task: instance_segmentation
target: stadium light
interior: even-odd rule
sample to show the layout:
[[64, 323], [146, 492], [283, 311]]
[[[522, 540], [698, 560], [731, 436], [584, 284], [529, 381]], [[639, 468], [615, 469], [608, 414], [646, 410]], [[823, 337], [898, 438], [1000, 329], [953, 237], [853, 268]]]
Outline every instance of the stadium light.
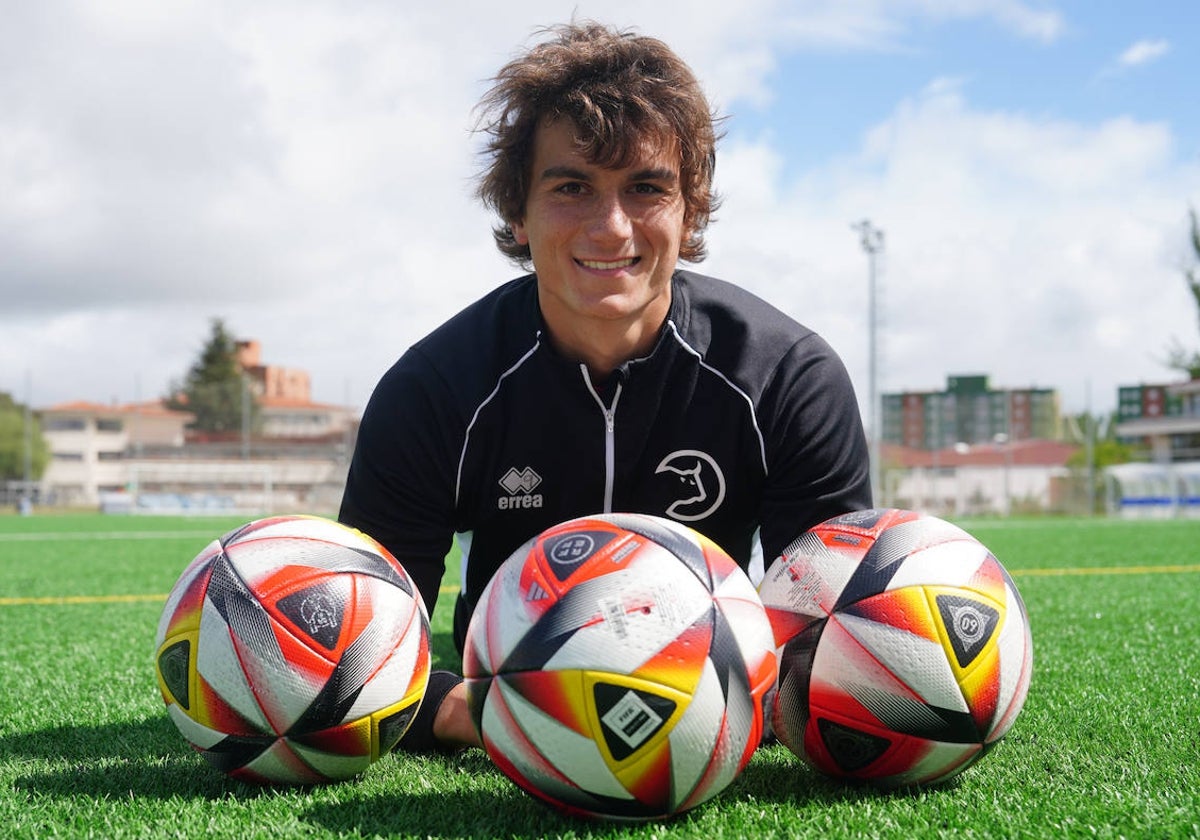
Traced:
[[878, 413], [877, 372], [877, 315], [876, 292], [877, 272], [876, 255], [884, 249], [884, 233], [868, 220], [864, 219], [850, 226], [859, 232], [862, 247], [868, 256], [869, 279], [868, 284], [868, 399], [870, 466], [870, 477], [873, 501], [877, 505], [883, 504], [880, 494], [880, 442], [881, 438]]
[[1006, 518], [1012, 514], [1011, 474], [1013, 458], [1012, 447], [1012, 438], [1008, 433], [1000, 432], [993, 435], [993, 441], [1000, 450], [1003, 456], [1003, 514]]
[[23, 493], [29, 493], [32, 485], [32, 457], [33, 443], [32, 430], [33, 426], [32, 415], [32, 375], [28, 369], [25, 376], [25, 397], [23, 417], [22, 457], [24, 486]]

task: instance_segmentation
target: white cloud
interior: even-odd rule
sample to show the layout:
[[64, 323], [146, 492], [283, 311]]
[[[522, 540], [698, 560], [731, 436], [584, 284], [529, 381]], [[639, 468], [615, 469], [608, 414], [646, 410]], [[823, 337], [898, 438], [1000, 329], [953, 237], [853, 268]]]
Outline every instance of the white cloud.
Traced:
[[1047, 43], [1057, 40], [1065, 29], [1065, 21], [1060, 13], [1015, 0], [833, 0], [825, 2], [782, 3], [775, 18], [770, 25], [771, 38], [779, 43], [787, 43], [825, 50], [890, 50], [905, 49], [905, 37], [919, 24], [979, 19], [990, 20], [1020, 37]]
[[1176, 164], [1169, 128], [1122, 118], [1091, 125], [974, 108], [955, 86], [942, 83], [904, 103], [863, 137], [858, 154], [786, 184], [778, 181], [778, 152], [765, 143], [747, 143], [728, 150], [720, 172], [727, 201], [721, 222], [713, 231], [713, 269], [757, 289], [826, 335], [841, 352], [865, 397], [867, 362], [867, 261], [849, 224], [866, 215], [887, 234], [881, 276], [880, 390], [940, 389], [947, 374], [986, 372], [998, 387], [1058, 387], [1069, 410], [1081, 410], [1089, 382], [1097, 405], [1114, 403], [1117, 385], [1175, 378], [1162, 364], [1170, 335], [1191, 336], [1195, 319], [1171, 244], [1181, 234], [1188, 200], [1200, 195], [1200, 168]]
[[1123, 67], [1134, 67], [1150, 63], [1166, 55], [1170, 50], [1170, 43], [1164, 39], [1155, 40], [1139, 40], [1121, 53], [1117, 60], [1118, 64]]
[[[15, 4], [0, 34], [0, 390], [21, 391], [28, 370], [37, 406], [72, 399], [150, 398], [185, 373], [214, 316], [224, 317], [236, 335], [261, 339], [268, 362], [311, 370], [317, 399], [361, 404], [382, 371], [411, 341], [515, 271], [491, 246], [488, 215], [472, 200], [471, 110], [489, 74], [527, 42], [536, 26], [562, 19], [562, 5], [543, 0], [481, 5], [460, 0], [404, 7], [378, 0], [333, 5], [276, 1], [161, 4], [147, 1], [112, 4]], [[770, 136], [727, 146], [718, 171], [727, 202], [713, 231], [710, 270], [756, 289], [830, 335], [861, 383], [864, 362], [865, 259], [848, 224], [867, 215], [888, 232], [883, 275], [885, 381], [889, 387], [940, 387], [949, 363], [991, 372], [999, 384], [1062, 384], [1094, 369], [1097, 382], [1141, 378], [1172, 332], [1188, 339], [1194, 319], [1166, 239], [1180, 233], [1187, 201], [1200, 197], [1195, 170], [1175, 164], [1170, 129], [1129, 119], [1082, 125], [973, 108], [953, 79], [903, 103], [861, 139], [858, 153], [783, 181], [787, 148]], [[1040, 5], [1005, 0], [701, 3], [685, 14], [638, 0], [580, 3], [575, 12], [662, 36], [688, 59], [723, 110], [735, 102], [768, 103], [780, 54], [791, 49], [898, 50], [916, 25], [977, 17], [1041, 42], [1058, 37], [1063, 21]]]
[[[1061, 13], [1052, 9], [1044, 8], [1044, 4], [1032, 4], [1015, 0], [913, 0], [913, 5], [935, 20], [981, 18], [990, 18], [1021, 36], [1045, 43], [1052, 43], [1062, 35], [1066, 28], [1066, 23]], [[885, 7], [893, 7], [891, 3], [885, 3]]]

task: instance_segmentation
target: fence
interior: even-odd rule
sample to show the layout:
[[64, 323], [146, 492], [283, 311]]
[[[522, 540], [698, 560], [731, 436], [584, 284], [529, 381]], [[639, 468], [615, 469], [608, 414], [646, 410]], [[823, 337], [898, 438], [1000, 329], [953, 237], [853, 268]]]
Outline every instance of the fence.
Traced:
[[1165, 464], [1138, 463], [1117, 465], [1105, 469], [1107, 512], [1126, 518], [1155, 518], [1200, 517], [1200, 462], [1178, 462]]

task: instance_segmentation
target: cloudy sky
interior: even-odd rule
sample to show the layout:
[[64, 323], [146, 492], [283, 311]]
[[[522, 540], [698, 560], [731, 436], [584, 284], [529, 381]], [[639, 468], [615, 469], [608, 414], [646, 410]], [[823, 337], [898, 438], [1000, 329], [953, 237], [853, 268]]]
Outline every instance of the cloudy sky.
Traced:
[[362, 406], [380, 374], [408, 345], [467, 303], [518, 272], [492, 249], [489, 216], [471, 199], [478, 147], [471, 112], [491, 73], [567, 10], [666, 39], [691, 63], [728, 121], [718, 160], [718, 187], [725, 198], [702, 270], [745, 285], [825, 335], [842, 354], [863, 398], [868, 390], [868, 259], [851, 224], [867, 218], [886, 235], [878, 271], [878, 390], [939, 390], [948, 374], [987, 373], [996, 388], [1056, 387], [1067, 411], [1111, 411], [1118, 385], [1174, 380], [1164, 361], [1172, 342], [1200, 349], [1200, 320], [1184, 282], [1188, 206], [1200, 207], [1200, 4], [1192, 0], [1099, 3], [1089, 0], [692, 0], [685, 16], [644, 0], [471, 2], [188, 0], [0, 1], [0, 389], [39, 408], [73, 400], [128, 402], [160, 396], [185, 374], [218, 316], [237, 337], [260, 339], [267, 363], [310, 370], [316, 400]]

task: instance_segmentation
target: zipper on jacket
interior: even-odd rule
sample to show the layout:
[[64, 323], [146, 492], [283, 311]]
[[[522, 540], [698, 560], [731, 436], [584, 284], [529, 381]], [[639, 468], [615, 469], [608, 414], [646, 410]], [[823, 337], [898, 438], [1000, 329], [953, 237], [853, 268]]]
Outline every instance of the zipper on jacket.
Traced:
[[605, 422], [605, 479], [603, 509], [603, 513], [611, 513], [615, 478], [615, 413], [622, 390], [622, 384], [618, 383], [615, 388], [611, 403], [607, 407], [594, 387], [586, 366], [581, 364], [580, 367], [586, 386], [600, 408]]

